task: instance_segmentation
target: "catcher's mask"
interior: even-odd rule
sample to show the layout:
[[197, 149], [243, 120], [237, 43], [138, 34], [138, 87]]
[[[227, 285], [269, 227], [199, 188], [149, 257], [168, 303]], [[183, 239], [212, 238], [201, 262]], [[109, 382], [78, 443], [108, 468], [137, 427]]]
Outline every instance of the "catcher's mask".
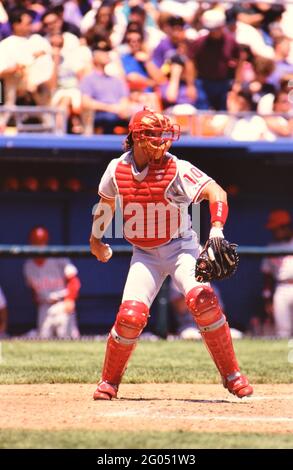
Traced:
[[148, 108], [145, 108], [137, 113], [130, 119], [128, 139], [130, 138], [139, 145], [148, 156], [150, 164], [160, 166], [164, 157], [164, 156], [170, 147], [173, 141], [177, 141], [180, 136], [180, 126], [176, 124], [172, 124], [169, 118], [160, 113], [155, 112]]

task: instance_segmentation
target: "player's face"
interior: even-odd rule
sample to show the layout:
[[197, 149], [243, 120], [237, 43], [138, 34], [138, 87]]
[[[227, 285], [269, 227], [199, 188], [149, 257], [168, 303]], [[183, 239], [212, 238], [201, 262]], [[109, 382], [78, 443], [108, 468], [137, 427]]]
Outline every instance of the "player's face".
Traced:
[[159, 129], [145, 130], [142, 134], [142, 145], [149, 158], [149, 161], [153, 163], [159, 163], [166, 153], [170, 147], [172, 143], [172, 138], [169, 132], [163, 130], [158, 128]]
[[159, 113], [146, 115], [139, 121], [132, 123], [130, 127], [132, 130], [132, 137], [137, 149], [145, 158], [147, 157], [148, 162], [153, 164], [160, 165], [164, 156], [170, 147], [173, 141], [178, 140], [180, 136], [180, 127], [176, 124], [172, 124], [168, 118]]
[[292, 237], [292, 231], [289, 225], [282, 225], [272, 230], [273, 238], [277, 241], [289, 241]]

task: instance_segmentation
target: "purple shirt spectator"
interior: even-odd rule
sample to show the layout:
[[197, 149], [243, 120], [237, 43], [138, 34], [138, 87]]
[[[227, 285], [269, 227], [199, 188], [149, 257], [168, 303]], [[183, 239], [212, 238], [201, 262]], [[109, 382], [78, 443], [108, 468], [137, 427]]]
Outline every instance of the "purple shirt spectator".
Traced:
[[126, 86], [123, 81], [119, 80], [118, 78], [98, 73], [97, 71], [93, 71], [82, 79], [80, 85], [80, 89], [82, 93], [98, 101], [108, 104], [114, 104], [118, 102], [122, 98], [128, 96], [128, 91]]
[[156, 67], [161, 67], [177, 50], [178, 46], [172, 43], [170, 39], [168, 37], [164, 39], [163, 39], [155, 49], [153, 53], [153, 57], [152, 58], [153, 62], [158, 66]]

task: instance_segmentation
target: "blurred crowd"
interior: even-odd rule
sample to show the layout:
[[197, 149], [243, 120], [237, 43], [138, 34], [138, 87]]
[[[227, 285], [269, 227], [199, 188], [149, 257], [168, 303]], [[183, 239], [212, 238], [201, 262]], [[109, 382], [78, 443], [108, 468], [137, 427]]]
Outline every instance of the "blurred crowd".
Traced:
[[[103, 0], [0, 0], [0, 79], [2, 83], [2, 103], [10, 107], [0, 110], [0, 133], [9, 132], [15, 119], [13, 112], [15, 105], [50, 106], [57, 110], [55, 125], [55, 132], [91, 135], [95, 133], [125, 134], [130, 116], [145, 104], [156, 110], [163, 110], [181, 125], [183, 133], [205, 136], [227, 136], [237, 140], [271, 140], [292, 135], [293, 37], [293, 4], [291, 0], [259, 2], [209, 2], [182, 0]], [[45, 129], [50, 125], [51, 114], [44, 112], [29, 119], [41, 122]]]

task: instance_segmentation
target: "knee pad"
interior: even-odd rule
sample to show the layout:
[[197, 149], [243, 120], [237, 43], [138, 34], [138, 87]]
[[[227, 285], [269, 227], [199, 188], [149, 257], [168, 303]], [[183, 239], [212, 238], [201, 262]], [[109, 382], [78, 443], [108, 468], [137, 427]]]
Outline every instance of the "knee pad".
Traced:
[[211, 287], [203, 285], [195, 287], [190, 291], [189, 291], [186, 297], [186, 303], [188, 308], [191, 312], [195, 320], [199, 327], [203, 327], [214, 324], [219, 321], [222, 321], [224, 316], [219, 304], [218, 298]]
[[149, 312], [149, 308], [145, 304], [141, 302], [128, 300], [123, 302], [120, 306], [115, 323], [114, 328], [119, 336], [126, 338], [133, 339], [138, 337], [146, 325], [147, 323]]

